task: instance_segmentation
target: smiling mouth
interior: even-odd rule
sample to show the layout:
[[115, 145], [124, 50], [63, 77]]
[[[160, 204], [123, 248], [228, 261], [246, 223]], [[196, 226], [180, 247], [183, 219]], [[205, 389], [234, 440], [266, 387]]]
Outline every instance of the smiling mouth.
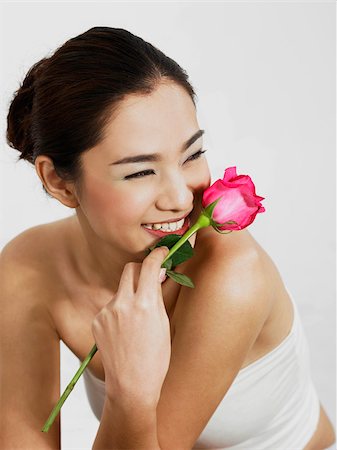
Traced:
[[190, 212], [180, 219], [172, 219], [161, 222], [146, 223], [142, 223], [142, 226], [144, 226], [147, 228], [151, 228], [151, 227], [156, 230], [163, 229], [161, 230], [167, 231], [171, 228], [171, 231], [175, 231], [178, 227], [178, 229], [182, 227], [186, 218], [187, 217], [191, 217], [191, 215], [193, 211], [193, 208]]
[[148, 232], [154, 235], [162, 237], [171, 234], [183, 235], [189, 228], [190, 226], [190, 218], [191, 212], [189, 215], [184, 218], [184, 220], [183, 224], [181, 228], [177, 230], [173, 230], [169, 229], [165, 230], [161, 229], [156, 229], [145, 227], [146, 224], [142, 224], [142, 228]]

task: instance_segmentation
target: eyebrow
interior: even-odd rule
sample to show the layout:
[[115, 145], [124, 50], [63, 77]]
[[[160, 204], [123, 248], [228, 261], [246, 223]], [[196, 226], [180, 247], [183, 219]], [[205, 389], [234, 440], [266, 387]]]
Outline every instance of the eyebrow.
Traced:
[[[161, 160], [161, 158], [160, 154], [156, 153], [152, 154], [144, 154], [128, 157], [123, 158], [119, 160], [109, 164], [110, 165], [124, 164], [128, 163], [151, 162], [155, 162]], [[205, 131], [203, 130], [198, 130], [195, 134], [184, 143], [182, 148], [181, 153], [183, 153], [198, 139], [203, 135]]]

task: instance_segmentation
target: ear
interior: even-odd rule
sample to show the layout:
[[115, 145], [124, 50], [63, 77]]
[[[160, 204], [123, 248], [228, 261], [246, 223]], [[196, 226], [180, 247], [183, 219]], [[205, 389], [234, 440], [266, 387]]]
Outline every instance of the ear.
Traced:
[[58, 200], [63, 204], [71, 208], [76, 208], [79, 204], [75, 190], [74, 184], [59, 177], [56, 172], [52, 161], [48, 156], [41, 155], [36, 158], [35, 163], [35, 168], [38, 175], [45, 188], [50, 195]]

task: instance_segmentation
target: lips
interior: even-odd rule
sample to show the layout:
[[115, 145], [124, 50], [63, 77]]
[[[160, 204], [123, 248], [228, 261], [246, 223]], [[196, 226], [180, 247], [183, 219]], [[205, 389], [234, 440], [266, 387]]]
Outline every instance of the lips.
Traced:
[[153, 235], [160, 237], [166, 236], [171, 234], [175, 234], [181, 236], [189, 229], [190, 225], [190, 217], [186, 215], [185, 220], [183, 226], [180, 230], [166, 232], [159, 230], [154, 230], [146, 228], [143, 225], [142, 227], [144, 230], [152, 234]]

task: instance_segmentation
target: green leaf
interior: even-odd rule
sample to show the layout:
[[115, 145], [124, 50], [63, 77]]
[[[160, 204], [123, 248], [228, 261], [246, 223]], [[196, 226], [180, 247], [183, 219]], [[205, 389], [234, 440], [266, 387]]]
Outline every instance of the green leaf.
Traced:
[[[187, 260], [193, 256], [193, 248], [188, 240], [179, 248], [178, 248], [162, 266], [168, 269], [174, 268], [183, 262]], [[181, 236], [174, 234], [169, 235], [165, 236], [158, 241], [155, 245], [151, 247], [146, 250], [147, 256], [154, 248], [162, 246], [167, 246], [170, 250], [181, 238]], [[171, 266], [166, 265], [171, 260]]]
[[[170, 257], [172, 260], [172, 266], [175, 267], [187, 260], [193, 256], [193, 249], [188, 239], [184, 244], [175, 251]], [[170, 250], [181, 238], [181, 236], [174, 234], [170, 234], [172, 235], [164, 236], [155, 246], [167, 246]]]
[[155, 248], [161, 246], [167, 246], [169, 249], [182, 237], [175, 234], [170, 234], [166, 236], [164, 236], [154, 245], [150, 247], [150, 251], [151, 251]]
[[179, 273], [170, 270], [166, 270], [166, 275], [173, 279], [176, 282], [180, 284], [188, 287], [193, 288], [195, 287], [194, 284], [190, 278], [183, 274]]

